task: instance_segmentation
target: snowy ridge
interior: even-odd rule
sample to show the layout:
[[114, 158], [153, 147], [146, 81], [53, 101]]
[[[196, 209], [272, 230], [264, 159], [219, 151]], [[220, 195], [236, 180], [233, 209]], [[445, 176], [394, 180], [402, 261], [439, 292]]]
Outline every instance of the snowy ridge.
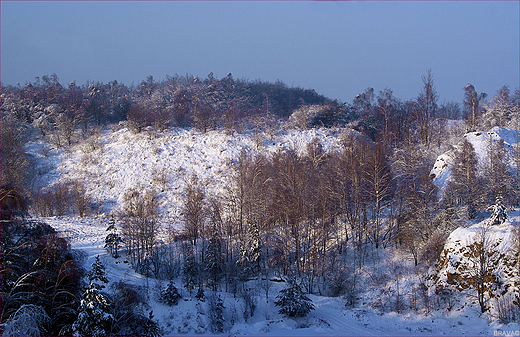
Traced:
[[[485, 131], [481, 131], [466, 133], [464, 137], [473, 147], [477, 156], [480, 167], [484, 165], [488, 162], [488, 150], [490, 142], [496, 142], [503, 139], [505, 148], [509, 150], [507, 160], [508, 166], [512, 169], [515, 167], [514, 160], [515, 153], [514, 146], [519, 143], [519, 133], [515, 130], [496, 126], [486, 132]], [[451, 167], [453, 163], [456, 150], [460, 147], [460, 142], [455, 148], [445, 153], [438, 156], [432, 169], [430, 175], [433, 179], [433, 183], [440, 188], [443, 189], [450, 177]]]

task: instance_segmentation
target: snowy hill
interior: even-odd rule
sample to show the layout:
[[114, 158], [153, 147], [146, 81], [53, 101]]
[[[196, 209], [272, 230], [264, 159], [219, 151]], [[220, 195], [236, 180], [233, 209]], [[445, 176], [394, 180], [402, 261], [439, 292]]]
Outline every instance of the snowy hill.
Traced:
[[[519, 135], [517, 130], [500, 127], [495, 127], [486, 132], [485, 131], [471, 132], [464, 135], [464, 137], [473, 147], [477, 156], [479, 164], [481, 166], [486, 164], [488, 159], [488, 150], [490, 142], [496, 142], [500, 140], [504, 140], [504, 147], [508, 150], [508, 156], [506, 159], [509, 167], [514, 170], [515, 166], [514, 159], [516, 155], [514, 148], [519, 142]], [[440, 188], [443, 189], [450, 177], [450, 170], [453, 163], [456, 149], [462, 145], [460, 143], [454, 147], [456, 148], [438, 156], [429, 176], [433, 177], [433, 183]]]
[[97, 139], [76, 145], [67, 152], [52, 152], [47, 158], [41, 155], [41, 148], [47, 145], [40, 142], [29, 144], [28, 149], [38, 160], [38, 170], [43, 173], [39, 180], [42, 186], [49, 186], [76, 181], [83, 181], [86, 192], [99, 207], [101, 213], [116, 212], [120, 209], [124, 192], [131, 188], [144, 189], [153, 188], [159, 193], [160, 203], [160, 211], [164, 218], [175, 218], [180, 208], [185, 180], [195, 174], [207, 185], [206, 193], [219, 193], [230, 176], [232, 170], [231, 163], [238, 158], [242, 150], [252, 154], [261, 153], [270, 153], [283, 149], [295, 149], [300, 152], [305, 151], [307, 144], [317, 137], [325, 151], [340, 148], [340, 130], [314, 129], [299, 131], [280, 132], [273, 137], [263, 134], [249, 134], [229, 135], [216, 131], [202, 133], [191, 130], [175, 128], [171, 131], [153, 136], [146, 132], [135, 134], [125, 129], [114, 132], [107, 131]]

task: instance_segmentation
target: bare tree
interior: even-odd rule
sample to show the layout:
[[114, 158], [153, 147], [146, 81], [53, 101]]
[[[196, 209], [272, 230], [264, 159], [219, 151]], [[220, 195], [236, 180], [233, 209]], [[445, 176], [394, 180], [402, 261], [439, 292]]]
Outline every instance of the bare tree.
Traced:
[[[388, 200], [392, 193], [391, 186], [391, 176], [390, 169], [384, 154], [384, 150], [381, 145], [376, 144], [371, 150], [363, 166], [364, 178], [367, 185], [367, 194], [373, 207], [373, 228], [371, 236], [376, 248], [379, 248], [381, 227], [381, 211], [387, 206]], [[387, 239], [383, 236], [383, 240]]]
[[474, 237], [474, 241], [467, 246], [461, 248], [457, 253], [465, 256], [466, 258], [459, 261], [454, 260], [448, 263], [457, 264], [455, 270], [458, 272], [451, 274], [448, 270], [448, 283], [455, 285], [459, 291], [469, 288], [474, 290], [482, 313], [486, 311], [486, 304], [487, 300], [491, 295], [493, 285], [496, 284], [496, 277], [495, 272], [496, 268], [503, 256], [495, 250], [500, 242], [492, 242], [489, 233], [489, 229], [485, 223]]
[[431, 129], [432, 123], [436, 116], [437, 108], [437, 102], [438, 98], [434, 84], [432, 71], [428, 70], [426, 75], [422, 77], [423, 87], [417, 98], [417, 102], [414, 108], [414, 115], [419, 128], [419, 134], [421, 143], [429, 146], [430, 142]]
[[165, 101], [163, 93], [158, 90], [156, 90], [147, 101], [148, 109], [150, 112], [151, 125], [153, 126], [155, 131], [161, 132], [165, 130], [168, 126], [172, 118], [169, 110], [165, 106]]
[[477, 92], [472, 84], [468, 84], [464, 90], [465, 91], [463, 105], [464, 103], [465, 113], [464, 117], [468, 125], [468, 131], [476, 131], [478, 120], [482, 113], [481, 103], [487, 95], [484, 93], [477, 93]]
[[158, 197], [154, 190], [150, 190], [140, 191], [137, 187], [126, 191], [124, 195], [123, 213], [122, 215], [125, 221], [122, 224], [122, 233], [125, 239], [126, 244], [133, 263], [136, 270], [140, 270], [144, 259], [147, 254], [151, 253], [156, 244], [156, 239], [159, 229], [159, 224], [157, 220]]
[[301, 242], [302, 244], [303, 223], [305, 216], [305, 211], [307, 200], [307, 185], [310, 183], [306, 176], [306, 172], [304, 162], [298, 155], [294, 149], [286, 152], [280, 152], [276, 154], [273, 159], [273, 165], [276, 171], [276, 200], [279, 210], [279, 219], [286, 233], [289, 234], [293, 242], [292, 249], [295, 254], [294, 261], [298, 275], [301, 276], [302, 269]]
[[384, 91], [380, 91], [379, 95], [377, 97], [377, 102], [376, 111], [381, 115], [384, 121], [384, 125], [382, 127], [382, 138], [383, 146], [386, 148], [387, 145], [392, 142], [394, 137], [391, 134], [394, 128], [392, 127], [394, 116], [396, 113], [396, 100], [393, 96], [393, 92], [388, 87]]
[[466, 206], [468, 217], [471, 219], [475, 217], [481, 205], [481, 195], [478, 191], [479, 181], [477, 174], [477, 167], [478, 161], [473, 146], [466, 139], [461, 143], [461, 147], [457, 150], [454, 164], [452, 168], [451, 176], [447, 186], [448, 193], [452, 193], [456, 204], [460, 206]]
[[91, 199], [86, 190], [83, 184], [79, 181], [75, 181], [70, 184], [71, 190], [71, 194], [73, 201], [74, 205], [79, 216], [82, 217], [86, 216], [89, 211], [90, 211], [90, 207]]
[[1, 121], [0, 130], [0, 179], [2, 186], [8, 186], [9, 189], [15, 189], [19, 192], [25, 192], [28, 186], [31, 173], [31, 164], [23, 150], [26, 139], [26, 134], [24, 128], [15, 120], [7, 116], [3, 116]]
[[335, 169], [338, 180], [338, 186], [340, 202], [341, 216], [344, 227], [342, 231], [344, 238], [340, 242], [340, 251], [342, 250], [343, 244], [352, 239], [354, 244], [356, 255], [356, 265], [361, 266], [364, 262], [365, 245], [367, 240], [367, 225], [366, 208], [367, 198], [362, 166], [368, 145], [364, 142], [353, 138], [347, 143], [345, 148], [341, 153]]
[[135, 133], [139, 133], [147, 124], [147, 112], [145, 106], [141, 102], [137, 104], [132, 104], [129, 109], [127, 113], [127, 126], [131, 131]]
[[198, 178], [194, 173], [190, 179], [185, 182], [186, 186], [184, 192], [185, 198], [183, 207], [184, 223], [184, 229], [187, 236], [191, 241], [194, 246], [197, 242], [197, 239], [205, 233], [203, 233], [204, 219], [204, 204], [205, 196], [201, 185], [199, 182]]

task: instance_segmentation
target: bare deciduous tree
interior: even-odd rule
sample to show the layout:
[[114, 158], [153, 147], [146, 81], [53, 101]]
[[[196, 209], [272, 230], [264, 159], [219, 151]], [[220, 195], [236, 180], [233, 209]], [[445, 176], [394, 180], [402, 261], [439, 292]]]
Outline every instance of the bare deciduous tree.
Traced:
[[428, 70], [426, 75], [422, 77], [423, 87], [417, 99], [415, 107], [413, 111], [419, 128], [419, 134], [421, 143], [429, 147], [430, 141], [432, 123], [436, 115], [438, 98], [434, 84], [432, 71]]
[[156, 243], [156, 238], [159, 229], [159, 225], [157, 217], [158, 199], [157, 194], [152, 190], [141, 191], [137, 188], [126, 190], [123, 197], [124, 201], [122, 216], [124, 220], [122, 224], [122, 232], [131, 258], [134, 266], [138, 271], [142, 267], [141, 265], [147, 253], [151, 253]]
[[194, 173], [190, 179], [185, 182], [186, 186], [184, 192], [185, 198], [182, 212], [184, 217], [184, 230], [187, 236], [191, 241], [194, 246], [196, 244], [199, 237], [204, 235], [204, 203], [205, 197], [203, 189], [197, 177]]
[[468, 131], [476, 131], [476, 127], [478, 126], [478, 120], [482, 113], [481, 103], [487, 95], [484, 93], [477, 93], [477, 92], [472, 84], [468, 84], [464, 89], [464, 102], [465, 113], [464, 117], [468, 125]]

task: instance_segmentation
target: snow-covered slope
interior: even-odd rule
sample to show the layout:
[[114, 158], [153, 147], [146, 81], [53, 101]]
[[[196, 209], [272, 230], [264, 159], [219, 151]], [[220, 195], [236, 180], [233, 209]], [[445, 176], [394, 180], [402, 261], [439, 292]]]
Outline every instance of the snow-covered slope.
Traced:
[[[165, 218], [175, 218], [179, 212], [185, 180], [195, 173], [206, 186], [206, 193], [219, 193], [230, 176], [232, 171], [231, 162], [239, 158], [240, 152], [244, 150], [254, 155], [260, 151], [264, 153], [271, 153], [281, 149], [295, 149], [301, 152], [305, 151], [307, 144], [318, 137], [325, 151], [340, 148], [339, 134], [341, 130], [317, 129], [298, 131], [280, 132], [272, 138], [264, 134], [240, 134], [231, 136], [217, 131], [202, 133], [191, 130], [177, 128], [165, 133], [153, 135], [145, 132], [136, 135], [125, 129], [114, 132], [106, 131], [92, 147], [89, 142], [76, 145], [67, 152], [61, 152], [47, 158], [40, 158], [40, 166], [45, 168], [41, 177], [42, 185], [49, 184], [67, 183], [71, 181], [82, 181], [85, 185], [86, 192], [100, 208], [101, 212], [105, 213], [118, 210], [122, 203], [122, 198], [126, 189], [135, 188], [142, 190], [153, 187], [160, 195], [160, 211]], [[29, 150], [37, 154], [42, 144], [29, 144]]]
[[518, 225], [520, 218], [517, 211], [509, 213], [509, 218], [503, 224], [491, 225], [488, 219], [468, 227], [460, 227], [451, 233], [445, 244], [444, 249], [439, 261], [437, 274], [434, 279], [437, 290], [450, 289], [454, 292], [462, 291], [462, 301], [464, 305], [478, 305], [478, 292], [481, 291], [483, 295], [483, 303], [487, 310], [486, 315], [492, 319], [500, 319], [508, 306], [514, 307], [513, 301], [518, 298], [520, 284], [518, 269]]
[[[514, 146], [519, 143], [519, 135], [517, 130], [500, 127], [495, 127], [486, 132], [485, 131], [471, 132], [464, 135], [464, 137], [473, 147], [478, 158], [479, 165], [486, 165], [488, 158], [488, 150], [490, 142], [496, 142], [502, 139], [505, 147], [508, 151], [508, 156], [506, 159], [509, 167], [514, 168], [515, 165], [514, 160], [515, 153]], [[449, 179], [451, 170], [455, 158], [456, 149], [461, 145], [460, 143], [454, 147], [456, 148], [438, 156], [438, 157], [429, 175], [433, 177], [433, 183], [440, 188], [443, 189]]]

